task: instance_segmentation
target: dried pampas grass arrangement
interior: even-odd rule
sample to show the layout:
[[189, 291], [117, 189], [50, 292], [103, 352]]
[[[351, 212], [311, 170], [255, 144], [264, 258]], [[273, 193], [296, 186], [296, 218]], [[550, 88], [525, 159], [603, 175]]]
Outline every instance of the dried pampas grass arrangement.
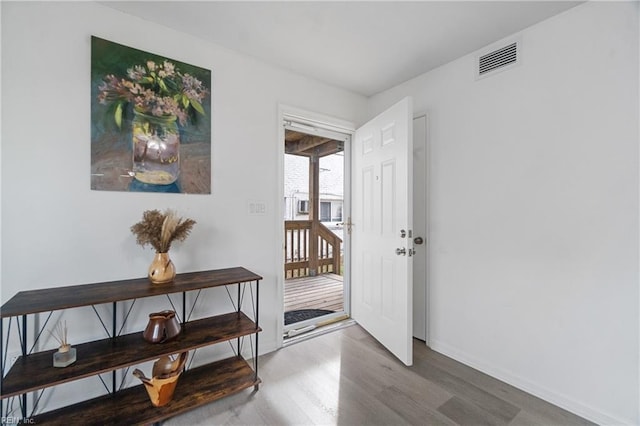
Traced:
[[149, 244], [159, 253], [167, 253], [175, 240], [182, 241], [186, 239], [196, 222], [190, 218], [185, 219], [179, 218], [174, 210], [168, 209], [163, 213], [157, 210], [149, 210], [144, 212], [142, 221], [138, 222], [130, 228], [132, 233], [136, 236], [136, 243], [144, 247]]

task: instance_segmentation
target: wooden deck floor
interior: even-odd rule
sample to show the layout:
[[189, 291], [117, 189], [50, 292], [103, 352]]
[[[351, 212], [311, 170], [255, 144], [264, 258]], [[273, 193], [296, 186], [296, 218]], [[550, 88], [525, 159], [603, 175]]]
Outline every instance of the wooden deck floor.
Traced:
[[306, 277], [289, 279], [285, 280], [285, 291], [284, 304], [285, 312], [301, 309], [324, 309], [336, 311], [343, 311], [343, 277], [335, 274], [323, 274], [312, 277]]

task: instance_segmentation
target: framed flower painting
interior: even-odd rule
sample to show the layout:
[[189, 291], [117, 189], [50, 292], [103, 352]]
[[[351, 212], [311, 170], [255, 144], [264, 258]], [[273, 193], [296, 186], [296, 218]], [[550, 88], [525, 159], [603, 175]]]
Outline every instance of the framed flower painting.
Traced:
[[93, 36], [91, 42], [91, 189], [95, 190], [211, 194], [211, 71], [178, 61], [118, 44]]

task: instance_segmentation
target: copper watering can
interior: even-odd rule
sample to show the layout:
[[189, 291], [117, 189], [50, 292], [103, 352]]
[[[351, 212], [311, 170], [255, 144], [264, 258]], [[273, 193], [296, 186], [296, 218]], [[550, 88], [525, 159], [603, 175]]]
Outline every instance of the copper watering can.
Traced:
[[153, 405], [159, 407], [167, 404], [172, 398], [178, 379], [184, 368], [188, 356], [188, 352], [182, 352], [174, 361], [168, 356], [163, 356], [154, 363], [152, 371], [153, 378], [148, 379], [139, 369], [135, 369], [132, 374], [142, 381]]
[[169, 310], [149, 314], [149, 321], [143, 333], [143, 338], [149, 342], [154, 343], [163, 343], [177, 336], [181, 332], [181, 327], [176, 315], [175, 311]]

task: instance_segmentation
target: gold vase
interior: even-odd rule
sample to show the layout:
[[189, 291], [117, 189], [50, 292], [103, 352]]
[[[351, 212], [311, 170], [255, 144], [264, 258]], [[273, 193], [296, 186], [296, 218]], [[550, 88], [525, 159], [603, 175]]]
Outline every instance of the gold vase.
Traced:
[[151, 282], [155, 284], [161, 284], [171, 282], [175, 278], [176, 272], [175, 267], [170, 258], [168, 253], [162, 253], [156, 252], [154, 259], [149, 268], [148, 275]]

